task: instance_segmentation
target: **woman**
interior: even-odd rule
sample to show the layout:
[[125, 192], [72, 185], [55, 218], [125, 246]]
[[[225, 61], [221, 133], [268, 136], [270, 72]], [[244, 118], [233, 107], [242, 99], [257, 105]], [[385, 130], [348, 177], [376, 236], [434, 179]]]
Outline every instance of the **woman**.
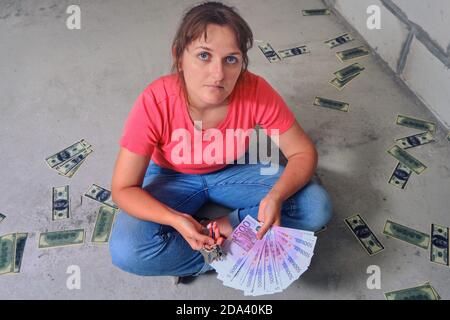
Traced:
[[[314, 231], [324, 226], [331, 216], [331, 206], [328, 194], [320, 185], [311, 180], [317, 165], [317, 152], [312, 142], [299, 125], [284, 101], [264, 79], [249, 72], [247, 52], [252, 46], [253, 36], [249, 26], [232, 8], [216, 2], [208, 2], [193, 8], [185, 14], [174, 39], [172, 48], [174, 73], [160, 78], [151, 83], [138, 98], [126, 121], [112, 180], [112, 198], [121, 209], [118, 214], [110, 240], [110, 248], [113, 264], [125, 271], [140, 275], [172, 275], [177, 276], [198, 275], [212, 269], [204, 260], [199, 250], [222, 242], [243, 219], [249, 214], [263, 223], [257, 238], [262, 238], [272, 224]], [[276, 143], [288, 161], [285, 167], [281, 166], [275, 174], [261, 175], [261, 164], [234, 164], [229, 162], [244, 156], [248, 146], [247, 139], [239, 135], [227, 137], [230, 130], [252, 130], [258, 123]], [[232, 208], [231, 213], [214, 221], [214, 239], [202, 232], [203, 226], [193, 216], [207, 200]], [[212, 143], [223, 148], [211, 152]]]

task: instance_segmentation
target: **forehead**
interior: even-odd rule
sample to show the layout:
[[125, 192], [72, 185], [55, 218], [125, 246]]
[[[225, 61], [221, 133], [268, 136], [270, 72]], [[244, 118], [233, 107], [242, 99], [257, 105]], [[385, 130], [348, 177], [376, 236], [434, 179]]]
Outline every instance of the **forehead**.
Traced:
[[232, 28], [226, 25], [222, 26], [214, 24], [209, 24], [206, 28], [205, 32], [201, 32], [201, 35], [191, 42], [190, 45], [191, 47], [204, 46], [208, 47], [212, 49], [226, 48], [227, 50], [231, 49], [239, 51], [239, 47], [237, 41], [236, 36]]

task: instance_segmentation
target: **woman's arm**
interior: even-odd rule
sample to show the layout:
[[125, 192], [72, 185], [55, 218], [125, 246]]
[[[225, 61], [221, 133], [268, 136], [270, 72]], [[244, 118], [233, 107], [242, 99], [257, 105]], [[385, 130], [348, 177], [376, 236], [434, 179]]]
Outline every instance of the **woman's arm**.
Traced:
[[122, 147], [121, 148], [115, 164], [112, 182], [112, 197], [114, 202], [123, 210], [129, 214], [139, 219], [154, 222], [160, 224], [169, 225], [176, 229], [184, 238], [194, 250], [199, 250], [205, 245], [214, 245], [214, 239], [202, 234], [202, 226], [189, 215], [182, 213], [167, 206], [142, 189], [142, 185], [145, 174], [150, 158], [135, 154]]
[[273, 225], [281, 225], [281, 209], [282, 203], [309, 182], [317, 166], [318, 157], [316, 149], [313, 143], [297, 122], [296, 120], [293, 125], [285, 132], [279, 136], [279, 141], [273, 140], [279, 147], [288, 161], [286, 167], [278, 180], [266, 196], [261, 200], [258, 215], [258, 220], [265, 222], [256, 236], [261, 239], [269, 228]]

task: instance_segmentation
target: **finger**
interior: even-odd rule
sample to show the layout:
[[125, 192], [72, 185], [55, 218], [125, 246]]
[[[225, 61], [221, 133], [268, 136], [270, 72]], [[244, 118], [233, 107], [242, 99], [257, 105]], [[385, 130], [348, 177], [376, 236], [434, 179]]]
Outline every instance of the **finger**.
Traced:
[[271, 224], [269, 223], [264, 223], [262, 227], [260, 229], [257, 234], [257, 239], [260, 240], [262, 239], [269, 228], [270, 228]]
[[220, 247], [223, 243], [225, 239], [223, 237], [219, 237], [216, 242]]
[[215, 244], [214, 239], [208, 236], [199, 234], [196, 240], [202, 244], [202, 246], [205, 245], [209, 245], [211, 246]]

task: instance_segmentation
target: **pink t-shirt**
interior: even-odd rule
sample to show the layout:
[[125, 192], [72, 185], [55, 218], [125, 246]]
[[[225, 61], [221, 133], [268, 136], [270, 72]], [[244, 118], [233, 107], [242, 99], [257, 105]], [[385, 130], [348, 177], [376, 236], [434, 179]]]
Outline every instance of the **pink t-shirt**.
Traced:
[[217, 127], [206, 130], [195, 128], [188, 111], [187, 106], [178, 75], [174, 74], [161, 77], [153, 82], [140, 94], [128, 116], [120, 142], [121, 146], [136, 154], [150, 157], [157, 164], [162, 167], [189, 174], [199, 174], [212, 172], [222, 169], [228, 164], [241, 157], [249, 148], [249, 136], [256, 135], [255, 125], [259, 125], [268, 136], [278, 133], [283, 134], [294, 122], [296, 118], [279, 94], [261, 77], [246, 71], [242, 79], [238, 82], [229, 98], [229, 104], [226, 117]]

